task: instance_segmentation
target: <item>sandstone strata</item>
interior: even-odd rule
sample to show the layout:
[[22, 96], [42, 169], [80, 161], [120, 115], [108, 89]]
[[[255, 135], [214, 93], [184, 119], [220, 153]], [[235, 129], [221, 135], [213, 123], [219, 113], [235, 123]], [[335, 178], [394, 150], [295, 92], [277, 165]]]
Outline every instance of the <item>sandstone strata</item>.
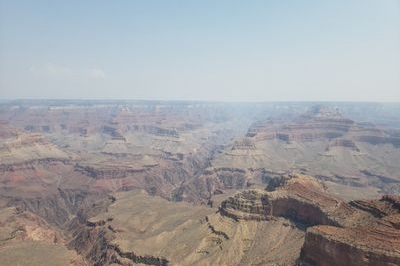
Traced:
[[[342, 116], [337, 109], [310, 108], [309, 104], [244, 104], [160, 102], [87, 102], [71, 101], [23, 102], [3, 102], [0, 108], [0, 256], [6, 265], [13, 265], [23, 260], [32, 265], [43, 265], [42, 256], [57, 265], [61, 262], [78, 265], [138, 265], [292, 265], [296, 263], [331, 264], [335, 255], [343, 256], [343, 263], [397, 263], [398, 256], [399, 204], [397, 197], [386, 197], [381, 200], [354, 200], [349, 203], [339, 197], [364, 198], [390, 192], [397, 193], [400, 183], [398, 159], [400, 155], [398, 130]], [[303, 174], [315, 175], [319, 181]]]
[[222, 202], [220, 209], [220, 213], [237, 221], [244, 219], [248, 220], [269, 221], [277, 217], [284, 217], [292, 221], [303, 229], [308, 227], [299, 262], [300, 265], [400, 265], [400, 198], [395, 196], [385, 196], [381, 200], [359, 201], [354, 201], [349, 204], [331, 196], [325, 192], [323, 187], [311, 179], [303, 176], [294, 175], [285, 178], [270, 192], [259, 190], [250, 190], [239, 193]]
[[400, 198], [397, 196], [384, 196], [381, 200], [359, 201], [351, 205], [357, 210], [371, 214], [371, 218], [359, 222], [353, 220], [351, 225], [349, 222], [346, 227], [336, 227], [323, 225], [310, 228], [307, 232], [304, 245], [302, 249], [301, 261], [306, 263], [322, 265], [400, 265], [400, 232], [398, 224], [400, 212]]

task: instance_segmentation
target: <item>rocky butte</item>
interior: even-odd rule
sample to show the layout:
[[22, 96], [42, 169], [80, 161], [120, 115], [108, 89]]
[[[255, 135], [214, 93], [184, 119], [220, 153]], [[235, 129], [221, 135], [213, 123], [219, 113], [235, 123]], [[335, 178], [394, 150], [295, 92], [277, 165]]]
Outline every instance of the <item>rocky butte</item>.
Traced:
[[195, 102], [107, 101], [2, 101], [0, 107], [0, 265], [286, 265], [400, 265], [400, 105], [368, 103], [217, 103]]

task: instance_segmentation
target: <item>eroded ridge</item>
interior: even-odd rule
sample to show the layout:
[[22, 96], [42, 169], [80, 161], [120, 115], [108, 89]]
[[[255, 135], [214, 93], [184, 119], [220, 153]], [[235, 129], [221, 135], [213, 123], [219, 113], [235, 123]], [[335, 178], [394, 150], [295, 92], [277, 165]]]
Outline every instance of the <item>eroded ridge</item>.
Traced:
[[328, 194], [323, 186], [309, 176], [297, 175], [282, 177], [280, 185], [276, 186], [273, 191], [249, 190], [235, 194], [222, 202], [219, 211], [221, 215], [229, 217], [236, 221], [245, 220], [270, 221], [282, 217], [289, 219], [300, 228], [306, 230], [305, 240], [298, 263], [300, 265], [400, 265], [400, 218], [399, 197], [391, 195], [384, 196], [379, 200], [360, 200], [347, 203]]

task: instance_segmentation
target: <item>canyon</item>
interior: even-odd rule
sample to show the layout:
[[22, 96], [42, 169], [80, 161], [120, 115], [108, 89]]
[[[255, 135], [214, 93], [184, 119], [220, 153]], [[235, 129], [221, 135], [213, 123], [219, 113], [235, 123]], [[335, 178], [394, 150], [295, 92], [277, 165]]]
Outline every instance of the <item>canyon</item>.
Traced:
[[399, 104], [351, 103], [230, 103], [126, 101], [38, 101], [2, 101], [0, 108], [0, 265], [286, 265], [400, 265], [400, 108]]

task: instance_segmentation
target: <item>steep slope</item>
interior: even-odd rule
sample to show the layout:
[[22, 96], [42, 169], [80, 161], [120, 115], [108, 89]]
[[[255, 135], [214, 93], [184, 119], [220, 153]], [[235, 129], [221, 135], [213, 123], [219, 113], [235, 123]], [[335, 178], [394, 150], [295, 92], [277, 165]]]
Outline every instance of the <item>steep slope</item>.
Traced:
[[217, 155], [208, 168], [195, 180], [186, 183], [181, 189], [182, 198], [189, 200], [198, 197], [208, 199], [217, 191], [233, 188], [242, 189], [250, 186], [263, 187], [273, 177], [280, 174], [293, 172], [309, 174], [315, 176], [324, 181], [332, 193], [343, 193], [339, 196], [349, 199], [354, 199], [354, 195], [360, 194], [364, 197], [375, 197], [400, 191], [400, 169], [398, 162], [400, 157], [399, 132], [388, 128], [378, 127], [370, 123], [358, 123], [342, 116], [337, 109], [333, 111], [319, 107], [302, 113], [292, 118], [280, 119], [267, 119], [255, 123], [249, 128], [246, 137], [237, 138]]
[[277, 217], [284, 217], [295, 223], [300, 228], [307, 229], [303, 246], [298, 264], [303, 265], [398, 265], [400, 261], [400, 228], [399, 224], [400, 210], [400, 198], [396, 196], [385, 196], [380, 200], [359, 201], [345, 202], [328, 194], [322, 185], [310, 178], [300, 175], [283, 176], [278, 185], [273, 191], [269, 192], [258, 190], [250, 190], [239, 193], [222, 202], [220, 209], [220, 213], [237, 221], [243, 220], [252, 220], [269, 222]]
[[50, 225], [43, 219], [28, 211], [24, 211], [19, 208], [9, 207], [0, 209], [0, 249], [1, 265], [31, 265], [35, 266], [44, 265], [85, 265], [83, 259], [73, 250], [69, 250], [65, 247], [66, 237]]
[[348, 203], [329, 194], [322, 183], [312, 177], [304, 175], [287, 175], [270, 182], [269, 191], [256, 189], [241, 191], [221, 201], [218, 207], [194, 206], [184, 202], [173, 203], [157, 197], [151, 197], [144, 191], [118, 192], [114, 203], [109, 206], [108, 211], [91, 218], [77, 234], [70, 244], [96, 265], [102, 265], [113, 262], [122, 265], [137, 263], [149, 265], [333, 265], [396, 265], [400, 259], [399, 248], [399, 202], [397, 197], [387, 196], [380, 200], [359, 201]]
[[142, 263], [148, 265], [283, 265], [293, 264], [299, 255], [304, 236], [304, 232], [287, 220], [278, 218], [267, 223], [249, 220], [235, 220], [217, 213], [216, 209], [203, 206], [193, 206], [186, 203], [172, 203], [156, 197], [150, 197], [143, 191], [117, 192], [115, 202], [108, 208], [108, 212], [93, 217], [84, 229], [72, 240], [71, 245], [84, 252], [83, 254], [97, 265], [102, 265], [113, 262], [123, 265], [129, 265], [133, 263]]
[[356, 221], [352, 224], [343, 228], [323, 225], [313, 227], [307, 230], [304, 245], [302, 249], [301, 260], [306, 265], [400, 265], [400, 197], [387, 196], [379, 200], [363, 202], [358, 202], [352, 205], [360, 210], [372, 214], [375, 219], [371, 219], [360, 223]]
[[[400, 188], [399, 165], [400, 151], [398, 130], [387, 126], [356, 122], [341, 115], [338, 109], [326, 109], [302, 103], [234, 104], [218, 103], [77, 101], [51, 102], [12, 102], [0, 106], [0, 255], [7, 264], [60, 265], [253, 265], [344, 265], [349, 264], [372, 265], [397, 265], [399, 256], [399, 198], [386, 196], [379, 200], [357, 200], [361, 198], [377, 198], [386, 193], [396, 194]], [[361, 106], [353, 117], [366, 117]], [[390, 121], [397, 122], [394, 115]]]

